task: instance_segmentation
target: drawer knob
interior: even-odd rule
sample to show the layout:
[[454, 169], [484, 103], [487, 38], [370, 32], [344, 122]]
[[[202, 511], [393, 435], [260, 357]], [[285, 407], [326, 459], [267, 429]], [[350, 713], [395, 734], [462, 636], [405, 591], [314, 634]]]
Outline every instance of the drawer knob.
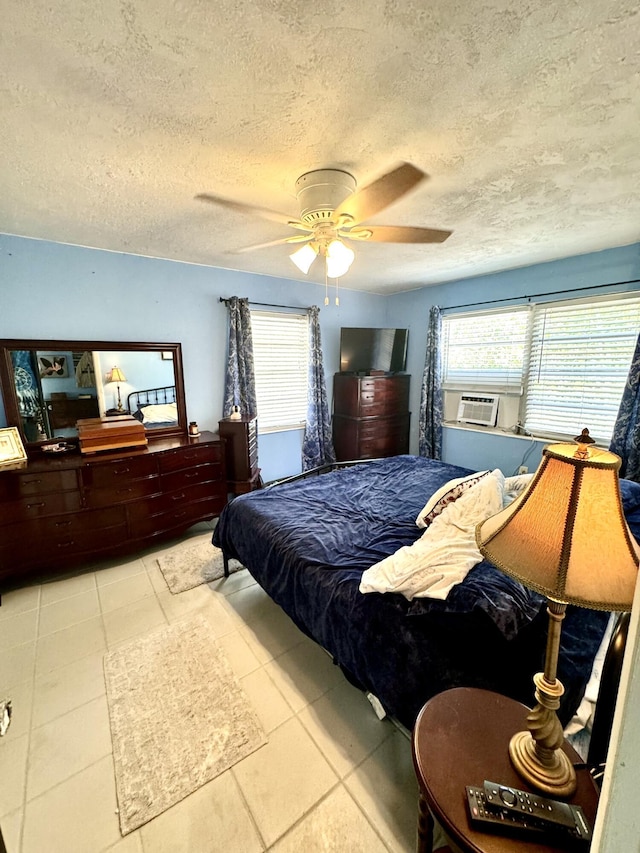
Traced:
[[119, 475], [129, 473], [130, 469], [128, 468], [122, 468], [120, 469], [114, 469], [114, 475]]
[[44, 501], [40, 501], [40, 502], [29, 504], [27, 504], [27, 509], [35, 509], [43, 507], [46, 505]]

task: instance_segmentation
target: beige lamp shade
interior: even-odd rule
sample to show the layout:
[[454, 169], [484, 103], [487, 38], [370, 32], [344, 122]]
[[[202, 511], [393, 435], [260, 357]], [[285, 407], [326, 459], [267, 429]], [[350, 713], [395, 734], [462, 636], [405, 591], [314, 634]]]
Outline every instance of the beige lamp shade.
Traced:
[[508, 507], [480, 524], [475, 531], [480, 552], [504, 572], [555, 601], [596, 609], [624, 611], [631, 609], [637, 577], [640, 549], [629, 529], [623, 514], [618, 481], [620, 458], [611, 452], [594, 448], [586, 449], [573, 444], [554, 444], [544, 448], [542, 461], [528, 489]]
[[110, 374], [108, 382], [127, 382], [126, 378], [120, 368], [114, 366]]

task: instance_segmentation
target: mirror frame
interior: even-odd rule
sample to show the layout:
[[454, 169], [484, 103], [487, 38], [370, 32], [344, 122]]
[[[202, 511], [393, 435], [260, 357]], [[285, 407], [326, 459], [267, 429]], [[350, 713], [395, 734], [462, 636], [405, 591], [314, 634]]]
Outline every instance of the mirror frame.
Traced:
[[173, 356], [174, 374], [178, 415], [178, 421], [176, 426], [163, 427], [146, 431], [146, 435], [149, 440], [187, 434], [187, 422], [181, 343], [161, 343], [117, 341], [45, 340], [35, 339], [0, 339], [0, 384], [8, 426], [17, 426], [26, 449], [35, 449], [50, 442], [54, 439], [44, 439], [40, 441], [27, 441], [22, 424], [15, 387], [13, 373], [13, 365], [10, 354], [10, 350], [79, 351], [120, 351], [153, 352], [171, 351]]

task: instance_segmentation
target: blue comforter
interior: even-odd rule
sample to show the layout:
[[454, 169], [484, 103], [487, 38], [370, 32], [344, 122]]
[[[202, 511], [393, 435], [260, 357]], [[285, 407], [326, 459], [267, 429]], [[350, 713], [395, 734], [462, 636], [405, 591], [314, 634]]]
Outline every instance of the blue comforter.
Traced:
[[[529, 705], [533, 704], [532, 674], [543, 668], [547, 621], [544, 599], [486, 562], [479, 563], [444, 601], [417, 598], [410, 602], [400, 594], [359, 593], [361, 572], [402, 546], [410, 544], [422, 534], [414, 520], [430, 495], [450, 479], [472, 473], [467, 469], [414, 456], [399, 456], [271, 487], [236, 498], [222, 513], [212, 539], [229, 556], [241, 560], [258, 582], [304, 632], [326, 649], [352, 682], [377, 696], [387, 711], [410, 729], [423, 703], [436, 693], [454, 686], [477, 686], [499, 691]], [[570, 606], [563, 627], [559, 673], [566, 690], [560, 714], [564, 723], [572, 716], [581, 700], [609, 614]], [[629, 484], [627, 516], [640, 536], [640, 486]]]

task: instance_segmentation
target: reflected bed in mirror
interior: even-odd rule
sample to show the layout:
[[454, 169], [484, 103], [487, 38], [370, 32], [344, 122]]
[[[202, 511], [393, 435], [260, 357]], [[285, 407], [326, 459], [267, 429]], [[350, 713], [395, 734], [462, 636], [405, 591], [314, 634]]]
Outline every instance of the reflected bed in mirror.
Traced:
[[151, 438], [185, 433], [187, 426], [181, 351], [180, 344], [133, 342], [22, 340], [0, 340], [0, 385], [8, 424], [19, 428], [25, 443], [33, 447], [54, 440], [77, 437], [76, 422], [80, 419], [131, 414], [143, 423]]

